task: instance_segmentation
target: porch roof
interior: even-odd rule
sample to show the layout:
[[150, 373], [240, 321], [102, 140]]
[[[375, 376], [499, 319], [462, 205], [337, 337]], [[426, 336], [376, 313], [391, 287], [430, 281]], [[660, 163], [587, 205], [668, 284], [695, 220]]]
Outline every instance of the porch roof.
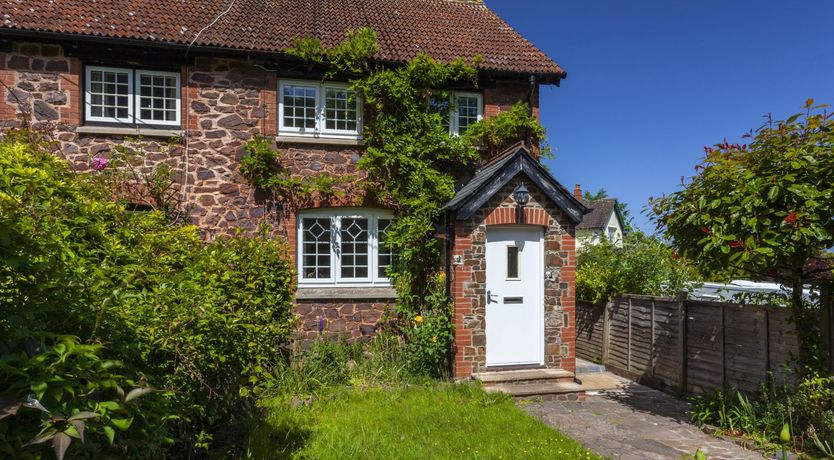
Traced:
[[517, 144], [509, 149], [496, 160], [477, 171], [473, 178], [458, 191], [453, 199], [444, 206], [444, 210], [455, 212], [457, 220], [464, 220], [470, 217], [509, 182], [521, 172], [534, 184], [576, 224], [582, 221], [583, 216], [592, 211], [578, 200], [547, 171], [541, 165], [522, 144]]

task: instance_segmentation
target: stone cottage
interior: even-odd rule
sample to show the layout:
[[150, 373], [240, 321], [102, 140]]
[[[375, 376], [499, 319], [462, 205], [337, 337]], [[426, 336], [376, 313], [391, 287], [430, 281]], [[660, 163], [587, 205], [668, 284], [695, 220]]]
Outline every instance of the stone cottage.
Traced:
[[[32, 124], [53, 130], [62, 155], [79, 170], [90, 169], [90, 160], [139, 135], [144, 140], [143, 156], [145, 163], [170, 163], [193, 223], [202, 229], [207, 239], [266, 223], [294, 248], [299, 274], [297, 305], [308, 338], [316, 335], [321, 317], [327, 332], [355, 338], [371, 334], [395, 294], [384, 272], [392, 257], [379, 242], [394, 216], [384, 209], [352, 207], [350, 199], [292, 212], [267, 209], [239, 170], [245, 142], [258, 134], [274, 139], [285, 163], [294, 174], [350, 174], [362, 154], [363, 105], [351, 96], [347, 81], [323, 80], [323, 71], [285, 54], [296, 37], [318, 37], [326, 47], [338, 44], [349, 30], [367, 26], [377, 32], [380, 46], [375, 61], [396, 66], [423, 52], [442, 62], [481, 55], [478, 86], [455, 91], [449, 130], [458, 134], [474, 121], [497, 114], [518, 101], [528, 102], [537, 116], [540, 85], [557, 85], [567, 74], [556, 63], [510, 27], [479, 0], [274, 0], [186, 0], [173, 2], [157, 0], [0, 0], [0, 128], [16, 127], [21, 113], [29, 113]], [[456, 328], [454, 376], [461, 378], [491, 370], [548, 369], [564, 379], [574, 370], [574, 230], [586, 209], [546, 172], [522, 145], [485, 164], [447, 207], [454, 236], [449, 253]]]

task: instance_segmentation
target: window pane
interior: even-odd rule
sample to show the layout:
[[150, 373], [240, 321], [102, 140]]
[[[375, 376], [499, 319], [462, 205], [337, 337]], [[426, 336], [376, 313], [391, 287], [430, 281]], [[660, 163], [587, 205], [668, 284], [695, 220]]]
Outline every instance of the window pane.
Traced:
[[368, 223], [368, 219], [364, 218], [342, 218], [340, 235], [341, 237], [341, 278], [366, 278], [368, 275], [368, 244], [369, 240]]
[[462, 134], [467, 130], [469, 126], [477, 121], [479, 109], [478, 98], [474, 96], [458, 96], [456, 99], [456, 103], [458, 127], [458, 134]]
[[128, 101], [129, 87], [128, 83], [129, 71], [125, 70], [93, 70], [89, 72], [90, 84], [90, 91], [86, 102], [90, 107], [90, 116], [95, 117], [101, 117], [127, 119], [128, 115]]
[[283, 122], [283, 126], [291, 128], [311, 129], [315, 129], [315, 120], [316, 92], [315, 88], [293, 85], [287, 85], [283, 86], [282, 101], [284, 105]]
[[138, 99], [139, 106], [143, 108], [151, 108], [156, 110], [144, 110], [140, 111], [140, 119], [149, 122], [168, 122], [177, 120], [176, 106], [177, 100], [176, 96], [179, 78], [175, 76], [155, 74], [151, 73], [143, 72], [140, 77], [140, 83]]
[[342, 88], [325, 88], [325, 129], [329, 130], [348, 131], [356, 131], [358, 112], [357, 102], [355, 92]]
[[448, 131], [450, 127], [449, 122], [450, 107], [451, 105], [449, 99], [441, 98], [429, 98], [429, 111], [437, 113], [441, 116], [441, 122], [442, 126]]
[[514, 279], [519, 278], [518, 261], [518, 253], [519, 255], [518, 247], [514, 246], [507, 246], [507, 278]]
[[394, 252], [387, 244], [387, 231], [390, 227], [393, 221], [390, 219], [378, 219], [377, 223], [378, 231], [377, 236], [378, 234], [378, 271], [377, 276], [383, 278], [387, 277], [387, 270], [392, 264], [394, 260]]
[[303, 242], [302, 263], [302, 278], [308, 279], [330, 278], [331, 237], [331, 220], [328, 218], [304, 218], [302, 221], [302, 236]]

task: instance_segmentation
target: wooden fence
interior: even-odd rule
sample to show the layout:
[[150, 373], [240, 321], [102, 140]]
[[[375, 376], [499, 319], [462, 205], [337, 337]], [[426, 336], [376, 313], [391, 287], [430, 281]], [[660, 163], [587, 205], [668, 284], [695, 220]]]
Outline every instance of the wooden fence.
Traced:
[[791, 313], [784, 308], [686, 300], [667, 297], [629, 295], [617, 298], [605, 305], [596, 305], [581, 301], [577, 303], [577, 325], [576, 356], [585, 359], [600, 362], [613, 372], [668, 391], [692, 394], [703, 394], [729, 387], [752, 391], [766, 378], [768, 371], [781, 375], [781, 370], [798, 351], [798, 339], [794, 326], [787, 321]]

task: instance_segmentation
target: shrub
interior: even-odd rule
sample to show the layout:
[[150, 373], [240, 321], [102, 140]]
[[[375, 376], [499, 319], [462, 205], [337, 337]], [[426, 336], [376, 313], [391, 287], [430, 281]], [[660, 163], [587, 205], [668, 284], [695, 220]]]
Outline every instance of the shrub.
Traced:
[[[240, 235], [204, 245], [195, 226], [177, 224], [178, 212], [168, 206], [173, 202], [162, 196], [158, 212], [126, 213], [125, 202], [113, 199], [129, 187], [120, 185], [119, 178], [132, 181], [147, 177], [159, 191], [169, 190], [170, 170], [135, 170], [135, 175], [114, 174], [106, 168], [130, 163], [129, 158], [97, 161], [94, 174], [77, 174], [47, 150], [30, 142], [0, 142], [0, 349], [5, 365], [0, 384], [13, 389], [13, 402], [35, 391], [33, 376], [49, 373], [57, 364], [48, 357], [60, 347], [74, 346], [80, 357], [61, 388], [69, 388], [58, 401], [44, 399], [63, 415], [86, 408], [106, 390], [112, 394], [113, 382], [141, 382], [161, 391], [142, 400], [142, 415], [123, 415], [134, 424], [120, 442], [121, 457], [164, 456], [144, 445], [171, 446], [168, 455], [184, 455], [214, 438], [216, 444], [239, 442], [238, 427], [255, 396], [269, 386], [293, 325], [292, 303], [294, 275], [285, 244], [260, 235], [252, 238]], [[35, 435], [39, 425], [35, 422], [10, 425], [10, 444]], [[28, 360], [20, 361], [26, 345], [66, 334], [80, 338], [30, 351]], [[122, 377], [106, 374], [119, 361]], [[93, 436], [104, 417], [89, 422]], [[87, 448], [88, 444], [73, 443], [71, 449]], [[102, 380], [101, 388], [88, 386]]]
[[[83, 345], [76, 336], [44, 337], [40, 343], [29, 341], [27, 350], [11, 351], [0, 356], [0, 381], [3, 385], [4, 394], [0, 396], [0, 452], [19, 458], [39, 458], [44, 450], [54, 450], [59, 459], [75, 439], [87, 452], [104, 451], [116, 452], [127, 447], [131, 440], [115, 434], [126, 430], [139, 431], [146, 438], [160, 438], [156, 425], [159, 421], [153, 412], [147, 414], [137, 407], [137, 398], [152, 390], [142, 387], [134, 388], [135, 383], [114, 373], [121, 363], [101, 358], [102, 345]], [[160, 445], [149, 445], [138, 451], [152, 459], [162, 454]]]
[[603, 238], [598, 244], [585, 246], [578, 251], [577, 260], [576, 291], [578, 299], [596, 303], [606, 301], [615, 294], [674, 295], [679, 293], [697, 278], [697, 271], [676, 257], [673, 251], [659, 239], [639, 232], [630, 232], [624, 238], [621, 248]]
[[834, 446], [834, 376], [807, 376], [795, 384], [777, 384], [771, 376], [766, 383], [761, 384], [756, 394], [749, 395], [733, 390], [718, 392], [708, 397], [692, 399], [691, 416], [696, 423], [714, 425], [731, 435], [751, 437], [759, 444], [773, 451], [780, 443], [780, 433], [786, 423], [792, 436], [790, 448], [814, 455], [816, 449], [825, 455], [827, 447]]

